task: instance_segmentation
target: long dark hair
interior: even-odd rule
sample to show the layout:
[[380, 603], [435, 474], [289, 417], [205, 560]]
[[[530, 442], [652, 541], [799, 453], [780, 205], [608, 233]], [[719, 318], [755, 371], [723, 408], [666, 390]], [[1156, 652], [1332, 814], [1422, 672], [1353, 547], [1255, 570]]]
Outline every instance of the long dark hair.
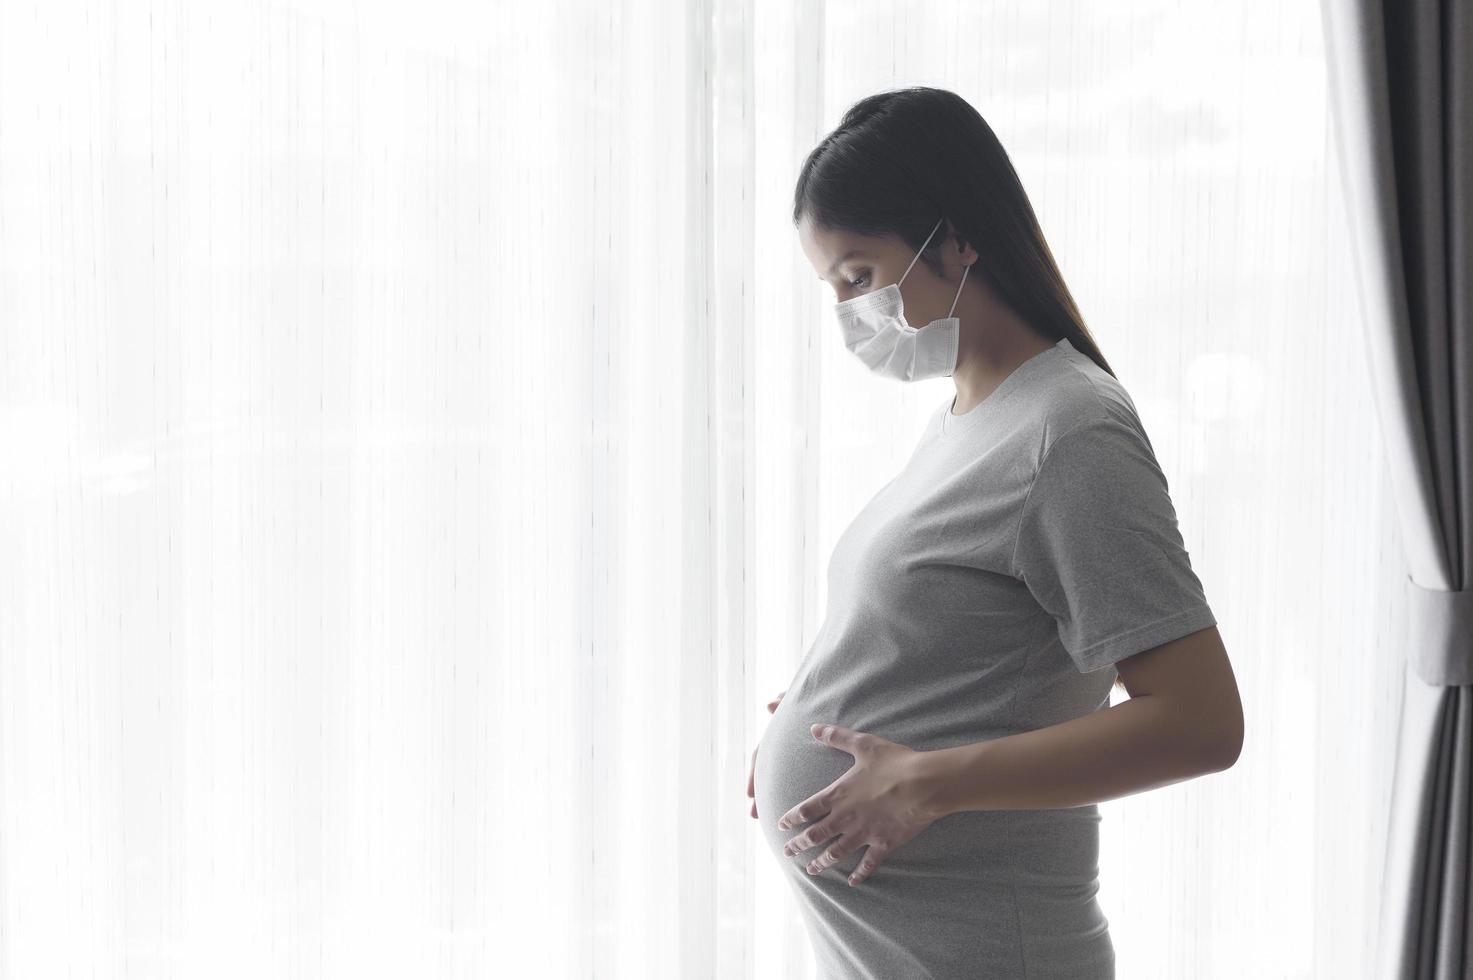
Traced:
[[[917, 251], [941, 216], [948, 220], [961, 240], [969, 242], [979, 255], [968, 276], [981, 276], [994, 295], [1033, 330], [1054, 341], [1064, 338], [1111, 376], [1115, 375], [1087, 328], [1046, 241], [1032, 206], [1004, 148], [979, 112], [954, 92], [916, 85], [869, 96], [850, 106], [839, 124], [805, 158], [795, 188], [793, 218], [795, 227], [806, 214], [815, 226], [869, 236], [896, 235]], [[919, 260], [938, 275], [944, 274], [938, 255], [941, 242], [934, 238]], [[1125, 689], [1117, 673], [1115, 686]]]
[[[793, 220], [795, 227], [806, 214], [815, 226], [867, 236], [897, 235], [914, 250], [919, 249], [940, 216], [947, 218], [961, 240], [969, 242], [979, 255], [968, 276], [981, 278], [997, 298], [1031, 328], [1053, 342], [1064, 338], [1114, 378], [1114, 373], [1089, 332], [1061, 274], [1010, 159], [984, 118], [965, 100], [949, 90], [916, 86], [871, 95], [850, 106], [837, 127], [810, 152], [801, 168], [794, 195]], [[919, 261], [941, 276], [940, 237], [934, 238]]]

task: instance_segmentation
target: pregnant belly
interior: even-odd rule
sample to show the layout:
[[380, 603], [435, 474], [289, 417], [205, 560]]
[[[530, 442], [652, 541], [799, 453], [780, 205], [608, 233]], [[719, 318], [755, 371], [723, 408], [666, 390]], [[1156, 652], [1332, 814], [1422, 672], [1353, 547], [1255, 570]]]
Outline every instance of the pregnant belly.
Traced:
[[784, 698], [771, 718], [759, 746], [754, 771], [754, 796], [761, 828], [771, 850], [782, 860], [805, 865], [823, 852], [816, 848], [802, 855], [788, 857], [782, 856], [782, 846], [813, 821], [799, 823], [783, 831], [777, 827], [778, 820], [790, 810], [833, 783], [852, 767], [855, 759], [849, 753], [824, 745], [811, 735], [810, 726], [826, 719], [817, 717], [796, 691]]
[[[959, 812], [940, 818], [885, 859], [892, 874], [927, 877], [968, 878], [990, 882], [1004, 881], [1041, 887], [1079, 887], [1095, 882], [1098, 871], [1098, 808], [1093, 806], [1068, 809], [975, 811]], [[841, 778], [856, 762], [848, 752], [825, 745], [811, 735], [810, 725], [835, 720], [825, 705], [806, 702], [796, 690], [784, 698], [771, 718], [760, 742], [754, 772], [754, 797], [763, 836], [774, 856], [799, 872], [826, 849], [827, 843], [788, 857], [782, 854], [783, 845], [824, 816], [780, 830], [776, 823], [785, 814]], [[863, 849], [849, 855], [823, 874], [842, 878], [862, 860]]]

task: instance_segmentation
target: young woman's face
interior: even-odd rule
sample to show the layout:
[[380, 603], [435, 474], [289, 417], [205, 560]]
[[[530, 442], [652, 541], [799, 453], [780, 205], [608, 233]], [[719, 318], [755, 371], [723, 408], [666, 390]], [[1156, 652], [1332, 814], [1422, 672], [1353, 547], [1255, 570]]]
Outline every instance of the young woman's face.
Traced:
[[[800, 245], [820, 280], [829, 283], [834, 292], [836, 302], [843, 302], [899, 281], [915, 257], [915, 251], [897, 236], [872, 237], [817, 227], [805, 215], [798, 224]], [[941, 252], [949, 274], [955, 265], [955, 275], [948, 281], [938, 277], [922, 261], [916, 261], [902, 285], [902, 304], [906, 320], [913, 328], [946, 316], [952, 304], [961, 270], [960, 258], [952, 254], [948, 263], [945, 247]], [[943, 225], [931, 241], [941, 242], [950, 229]]]
[[[834, 290], [837, 302], [841, 302], [897, 280], [905, 267], [904, 261], [891, 273], [890, 267], [895, 264], [893, 243], [888, 248], [885, 240], [815, 227], [806, 216], [800, 220], [798, 228], [800, 244], [821, 281], [828, 282]], [[886, 277], [877, 282], [876, 276]]]

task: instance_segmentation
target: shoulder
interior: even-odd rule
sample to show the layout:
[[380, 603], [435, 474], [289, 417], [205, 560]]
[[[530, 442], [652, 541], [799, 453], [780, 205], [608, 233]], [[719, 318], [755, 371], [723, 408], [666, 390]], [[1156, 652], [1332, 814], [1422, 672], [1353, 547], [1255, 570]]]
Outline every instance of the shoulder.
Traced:
[[1149, 443], [1132, 399], [1122, 385], [1085, 355], [1073, 352], [1059, 359], [1041, 387], [1036, 414], [1036, 464], [1041, 464], [1055, 447], [1064, 443], [1074, 447], [1087, 442], [1096, 444], [1143, 443], [1149, 452]]

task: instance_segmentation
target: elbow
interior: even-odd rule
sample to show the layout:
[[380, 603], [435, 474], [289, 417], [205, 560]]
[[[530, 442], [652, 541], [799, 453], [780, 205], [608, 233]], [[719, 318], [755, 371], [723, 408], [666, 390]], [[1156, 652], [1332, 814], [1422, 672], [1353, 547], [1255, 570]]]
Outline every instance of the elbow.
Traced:
[[1236, 763], [1241, 753], [1243, 742], [1243, 728], [1240, 721], [1237, 727], [1227, 734], [1219, 737], [1216, 741], [1218, 747], [1211, 757], [1211, 771], [1217, 772], [1232, 768]]

